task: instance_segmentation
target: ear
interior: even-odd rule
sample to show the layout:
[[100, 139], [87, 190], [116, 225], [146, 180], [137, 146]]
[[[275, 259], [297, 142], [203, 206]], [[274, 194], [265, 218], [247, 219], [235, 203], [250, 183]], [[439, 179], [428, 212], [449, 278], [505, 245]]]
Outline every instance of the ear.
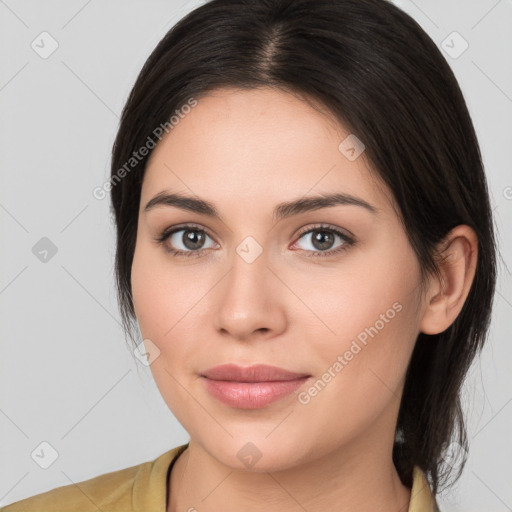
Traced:
[[442, 255], [442, 260], [440, 264], [441, 282], [436, 276], [432, 276], [426, 295], [426, 301], [422, 318], [419, 327], [421, 332], [428, 334], [437, 334], [443, 332], [454, 322], [461, 310], [469, 293], [475, 274], [478, 255], [478, 242], [477, 237], [473, 229], [466, 225], [459, 225], [452, 229], [439, 245]]

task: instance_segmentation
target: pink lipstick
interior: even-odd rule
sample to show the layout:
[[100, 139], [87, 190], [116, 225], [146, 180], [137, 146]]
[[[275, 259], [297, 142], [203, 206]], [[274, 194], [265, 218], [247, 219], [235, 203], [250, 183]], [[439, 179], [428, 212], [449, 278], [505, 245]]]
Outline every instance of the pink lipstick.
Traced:
[[226, 364], [211, 368], [200, 374], [207, 390], [210, 394], [228, 406], [243, 409], [253, 409], [262, 408], [292, 393], [303, 384], [312, 375], [301, 373], [297, 373], [273, 366], [263, 365], [256, 365], [248, 367], [243, 367], [232, 364]]

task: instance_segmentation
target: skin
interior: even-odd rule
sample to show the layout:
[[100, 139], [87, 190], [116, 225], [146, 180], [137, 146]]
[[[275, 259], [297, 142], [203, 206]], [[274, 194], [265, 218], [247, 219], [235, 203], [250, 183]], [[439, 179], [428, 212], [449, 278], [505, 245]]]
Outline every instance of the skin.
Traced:
[[[446, 262], [442, 268], [443, 281], [432, 278], [421, 293], [419, 263], [393, 206], [393, 196], [371, 169], [364, 154], [351, 162], [337, 147], [351, 133], [327, 113], [286, 92], [265, 88], [253, 90], [221, 89], [207, 95], [160, 141], [150, 157], [143, 183], [132, 273], [132, 290], [136, 314], [143, 337], [160, 351], [150, 368], [165, 402], [190, 435], [190, 447], [178, 458], [170, 475], [167, 511], [256, 511], [264, 505], [266, 511], [407, 511], [411, 491], [402, 485], [392, 462], [392, 447], [406, 368], [419, 331], [432, 335], [447, 329], [460, 312], [474, 276], [477, 254], [477, 238], [469, 226], [456, 226], [445, 239]], [[254, 410], [230, 408], [209, 394], [198, 374], [208, 368], [230, 362], [242, 365], [269, 364], [312, 376], [298, 391], [266, 407]], [[335, 191], [350, 194], [366, 201], [377, 209], [377, 215], [357, 205], [340, 205], [304, 212], [276, 222], [272, 217], [273, 207], [282, 202]], [[298, 402], [298, 394], [310, 388], [351, 346], [352, 341], [398, 302], [402, 307], [354, 357], [306, 404]], [[165, 205], [144, 211], [148, 201], [162, 191], [191, 195], [214, 203], [222, 219]], [[357, 243], [334, 255], [333, 251], [345, 242], [336, 235], [325, 250], [333, 255], [306, 257], [320, 250], [307, 230], [321, 222], [353, 234]], [[194, 223], [206, 230], [204, 244], [197, 249], [183, 244], [183, 230], [161, 244], [154, 240], [166, 229], [184, 223]], [[250, 264], [235, 251], [248, 235], [254, 238], [263, 252]], [[248, 468], [236, 455], [250, 441], [262, 455], [255, 465]], [[175, 257], [165, 247], [199, 252], [199, 257]]]

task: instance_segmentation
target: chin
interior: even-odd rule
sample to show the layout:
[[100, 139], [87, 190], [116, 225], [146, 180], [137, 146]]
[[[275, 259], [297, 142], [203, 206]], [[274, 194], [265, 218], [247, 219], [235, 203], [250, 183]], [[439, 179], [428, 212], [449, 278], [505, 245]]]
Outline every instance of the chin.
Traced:
[[289, 439], [289, 443], [283, 442], [281, 438], [277, 436], [273, 439], [266, 434], [257, 436], [249, 434], [232, 438], [226, 434], [225, 439], [219, 442], [208, 441], [203, 447], [209, 454], [221, 463], [237, 471], [244, 471], [257, 473], [281, 471], [289, 468], [299, 463], [305, 457], [304, 446], [300, 442], [300, 437], [294, 436], [295, 441]]

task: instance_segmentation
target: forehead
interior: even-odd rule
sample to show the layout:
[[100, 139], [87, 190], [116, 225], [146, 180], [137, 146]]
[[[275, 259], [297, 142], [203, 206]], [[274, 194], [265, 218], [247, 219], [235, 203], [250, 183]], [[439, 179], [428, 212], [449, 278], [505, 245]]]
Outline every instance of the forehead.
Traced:
[[220, 201], [238, 200], [240, 205], [247, 209], [256, 200], [267, 200], [277, 203], [289, 197], [294, 198], [310, 193], [331, 193], [337, 191], [360, 196], [382, 208], [390, 196], [380, 179], [371, 171], [364, 153], [352, 160], [347, 157], [344, 141], [353, 141], [351, 133], [329, 113], [290, 93], [266, 87], [252, 90], [226, 89], [216, 90], [197, 101], [197, 105], [187, 111], [157, 145], [148, 162], [143, 184], [141, 204], [162, 191], [181, 191]]

